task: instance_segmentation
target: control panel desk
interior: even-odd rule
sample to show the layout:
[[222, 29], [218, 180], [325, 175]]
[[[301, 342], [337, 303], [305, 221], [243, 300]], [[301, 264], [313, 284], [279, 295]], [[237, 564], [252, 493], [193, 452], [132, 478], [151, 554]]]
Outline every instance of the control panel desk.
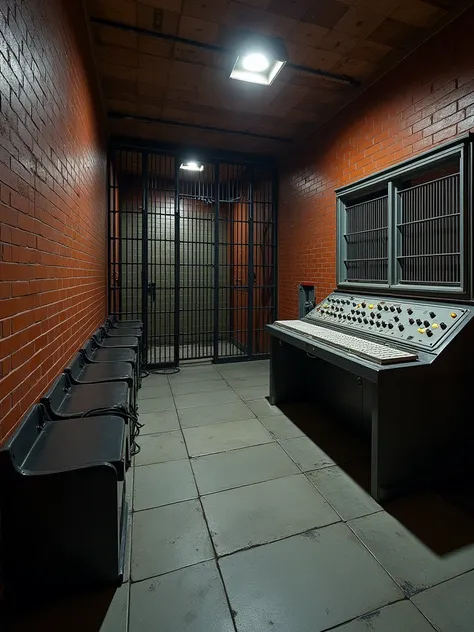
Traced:
[[473, 428], [471, 406], [474, 311], [473, 306], [349, 294], [337, 291], [330, 295], [301, 320], [276, 322], [266, 327], [271, 336], [270, 385], [270, 402], [275, 405], [293, 401], [311, 400], [337, 420], [355, 427], [371, 441], [371, 494], [378, 501], [386, 500], [406, 490], [440, 480], [463, 470], [473, 462]]

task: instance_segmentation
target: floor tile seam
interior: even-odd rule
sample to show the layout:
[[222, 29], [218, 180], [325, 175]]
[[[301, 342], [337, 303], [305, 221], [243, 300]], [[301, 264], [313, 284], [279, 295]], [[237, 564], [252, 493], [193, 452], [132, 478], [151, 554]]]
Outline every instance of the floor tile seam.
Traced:
[[145, 437], [150, 436], [167, 433], [168, 432], [173, 432], [180, 431], [182, 427], [178, 426], [177, 428], [170, 430], [160, 430], [147, 433], [140, 433], [139, 437]]
[[200, 497], [205, 497], [212, 496], [216, 494], [231, 491], [238, 489], [242, 489], [242, 488], [269, 482], [274, 480], [278, 480], [295, 476], [299, 476], [302, 474], [300, 473], [287, 474], [257, 481], [240, 485], [211, 492], [206, 492], [204, 493], [200, 492]]
[[255, 549], [264, 546], [287, 540], [293, 537], [303, 536], [310, 532], [331, 527], [340, 524], [344, 525], [345, 523], [339, 519], [317, 527], [306, 528], [306, 529], [280, 537], [248, 546], [238, 548], [230, 552], [221, 554], [217, 554], [217, 559], [226, 558], [235, 554]]
[[[352, 518], [345, 519], [336, 508], [323, 492], [307, 475], [309, 472], [302, 472], [306, 478], [315, 488], [323, 497], [330, 505], [335, 512], [340, 516], [342, 521], [346, 522], [350, 520], [353, 520], [375, 514], [385, 510], [381, 507], [373, 511], [366, 513], [360, 515]], [[321, 470], [311, 470], [310, 472], [319, 471]], [[328, 468], [320, 468], [323, 470]]]
[[[332, 464], [324, 466], [320, 468], [309, 470], [303, 470], [302, 466], [300, 466], [292, 456], [285, 448], [282, 444], [283, 441], [291, 441], [292, 439], [275, 439], [278, 444], [301, 471], [304, 475], [307, 472], [317, 471], [331, 467], [333, 467], [337, 464], [333, 462]], [[305, 436], [306, 437], [297, 437], [293, 439], [303, 438], [310, 438]]]
[[206, 526], [214, 557], [215, 564], [221, 581], [227, 605], [232, 622], [235, 632], [238, 632], [234, 618], [229, 596], [228, 593], [221, 570], [218, 563], [218, 558], [217, 553], [204, 507], [202, 501], [194, 470], [190, 461], [190, 466], [195, 485], [198, 492], [198, 498], [202, 513]]
[[[127, 531], [130, 524], [128, 536], [130, 539], [129, 547], [130, 545], [130, 554], [128, 564], [128, 600], [127, 615], [126, 632], [128, 632], [130, 628], [131, 597], [131, 587], [132, 581], [131, 577], [132, 571], [133, 547], [133, 526], [134, 522], [133, 517], [133, 506], [135, 487], [135, 471], [133, 471], [133, 483], [131, 487], [130, 500], [131, 505], [130, 510], [130, 514], [127, 518]], [[124, 562], [127, 563], [127, 560]]]
[[[180, 423], [180, 427], [184, 430], [194, 428], [200, 428], [212, 425], [220, 425], [230, 423], [234, 423], [244, 421], [249, 421], [254, 419], [258, 419], [255, 417], [256, 416], [247, 418], [229, 421], [223, 421], [211, 424], [203, 424], [196, 426], [186, 426], [182, 427], [181, 425], [181, 421], [179, 417], [179, 412], [178, 414], [178, 420]], [[252, 415], [251, 411], [250, 412]]]
[[[433, 632], [442, 632], [436, 625], [429, 620], [427, 615], [421, 611], [417, 604], [413, 601], [411, 597], [406, 599], [408, 599], [408, 600], [415, 608], [428, 623], [433, 629]], [[422, 593], [418, 593], [416, 594], [420, 594]], [[441, 582], [444, 583], [446, 582]], [[425, 591], [420, 591], [423, 592]]]
[[[170, 392], [169, 395], [158, 395], [151, 397], [144, 397], [143, 394], [142, 394], [141, 398], [139, 394], [137, 401], [140, 402], [147, 401], [151, 399], [161, 399], [165, 397], [169, 397], [170, 398], [173, 396], [170, 387], [167, 388], [170, 388]], [[151, 391], [151, 386], [150, 389]]]
[[[172, 397], [186, 396], [191, 395], [206, 394], [218, 392], [222, 392], [226, 391], [228, 387], [227, 383], [225, 383], [225, 388], [210, 388], [210, 390], [199, 390], [194, 392], [182, 393], [176, 393], [171, 389]], [[218, 383], [224, 382], [224, 380], [218, 380]], [[209, 380], [210, 384], [216, 380]], [[203, 382], [196, 382], [196, 384], [200, 384]], [[205, 382], [206, 384], [209, 382]], [[190, 383], [193, 384], [195, 383]]]
[[[411, 601], [406, 597], [405, 597], [388, 602], [384, 605], [366, 612], [358, 615], [336, 625], [320, 631], [323, 632], [336, 632], [346, 625], [355, 621], [361, 617], [365, 617], [382, 609], [396, 604]], [[436, 632], [435, 628], [432, 632]], [[401, 629], [400, 632], [404, 632]]]
[[[224, 377], [223, 378], [226, 383], [236, 394], [241, 400], [245, 402], [242, 398], [238, 393], [235, 387], [230, 384], [228, 380]], [[251, 376], [249, 376], [249, 377], [245, 379], [251, 379]], [[250, 401], [256, 401], [254, 400], [247, 400]], [[262, 399], [260, 398], [255, 398], [258, 399]], [[256, 385], [254, 386], [258, 386], [260, 385]], [[252, 387], [248, 387], [246, 388], [250, 388]]]
[[[134, 467], [137, 468], [152, 465], [164, 463], [174, 462], [182, 460], [186, 460], [182, 457], [178, 458], [173, 458], [166, 461], [162, 461], [146, 463], [138, 464], [134, 464]], [[143, 435], [146, 436], [152, 436], [150, 435]], [[189, 456], [185, 458], [189, 459]]]
[[133, 580], [135, 579], [130, 578], [130, 587], [138, 583], [151, 580], [151, 579], [158, 578], [168, 575], [171, 573], [188, 568], [190, 568], [206, 562], [212, 561], [217, 562], [216, 558], [212, 557], [206, 557], [205, 559], [194, 562], [190, 564], [186, 564], [183, 566], [179, 566], [178, 568], [174, 568], [161, 573], [156, 574], [147, 576], [139, 579]]
[[[200, 408], [208, 406], [222, 406], [227, 404], [236, 403], [238, 403], [234, 400], [230, 400], [230, 401], [225, 402], [201, 404], [200, 405], [183, 407], [178, 408], [175, 401], [175, 404], [177, 412], [180, 410], [182, 411], [185, 410], [189, 410], [195, 408]], [[191, 395], [196, 395], [196, 393], [192, 394], [188, 394]]]
[[[371, 550], [368, 546], [358, 535], [352, 527], [350, 519], [349, 521], [345, 522], [346, 525], [357, 539], [362, 545], [370, 554], [377, 563], [385, 572], [395, 583], [400, 589], [407, 599], [410, 599], [410, 595], [406, 593], [406, 590], [392, 574], [382, 563]], [[382, 512], [376, 512], [379, 513], [387, 513], [382, 507]], [[354, 518], [353, 520], [357, 520], [360, 518]], [[373, 513], [368, 515], [374, 515]]]
[[197, 500], [199, 497], [198, 493], [197, 495], [190, 498], [187, 498], [166, 503], [165, 504], [155, 505], [141, 509], [137, 509], [133, 508], [132, 512], [134, 515], [147, 511], [155, 509], [159, 509], [172, 506], [177, 505], [188, 502], [193, 500]]
[[454, 575], [446, 579], [444, 579], [418, 591], [406, 597], [415, 605], [417, 605], [413, 602], [413, 598], [424, 593], [433, 588], [440, 586], [456, 579], [463, 576], [473, 572], [474, 568], [468, 569]]
[[[251, 447], [255, 447], [263, 445], [268, 445], [272, 443], [278, 443], [272, 439], [271, 441], [267, 441], [250, 445], [242, 446], [235, 448], [225, 450], [221, 450], [214, 452], [190, 456], [189, 459], [194, 459], [203, 457], [207, 456], [211, 456], [215, 454], [221, 454], [229, 452], [233, 452], [237, 450]], [[232, 422], [224, 422], [227, 423], [234, 423]]]

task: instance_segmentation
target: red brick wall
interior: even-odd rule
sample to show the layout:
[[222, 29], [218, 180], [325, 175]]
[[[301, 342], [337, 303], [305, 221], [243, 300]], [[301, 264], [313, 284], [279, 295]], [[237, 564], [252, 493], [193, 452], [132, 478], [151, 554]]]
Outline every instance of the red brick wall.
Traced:
[[297, 318], [297, 286], [301, 281], [315, 283], [317, 300], [321, 299], [335, 287], [335, 246], [336, 240], [335, 189], [396, 163], [474, 128], [474, 48], [471, 41], [474, 28], [474, 9], [471, 9], [415, 52], [380, 81], [349, 105], [308, 142], [306, 147], [281, 165], [279, 204], [279, 318]]
[[82, 45], [88, 46], [79, 2], [55, 0], [3, 0], [0, 4], [0, 345], [0, 442], [4, 439], [28, 408], [40, 396], [78, 348], [104, 317], [106, 309], [106, 252], [105, 157], [103, 140], [100, 135], [87, 56], [83, 54]]

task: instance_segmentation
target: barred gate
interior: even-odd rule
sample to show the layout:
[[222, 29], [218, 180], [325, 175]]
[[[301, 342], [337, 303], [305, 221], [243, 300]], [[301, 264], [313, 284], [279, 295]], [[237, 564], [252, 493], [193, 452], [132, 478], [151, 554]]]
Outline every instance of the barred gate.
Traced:
[[271, 167], [258, 164], [212, 161], [203, 163], [203, 171], [184, 171], [180, 169], [181, 160], [176, 154], [115, 147], [109, 158], [109, 310], [123, 318], [143, 319], [146, 364], [150, 367], [177, 366], [181, 361], [209, 358], [217, 362], [231, 361], [266, 356], [269, 350], [265, 324], [274, 321], [276, 300], [276, 238], [275, 173]]

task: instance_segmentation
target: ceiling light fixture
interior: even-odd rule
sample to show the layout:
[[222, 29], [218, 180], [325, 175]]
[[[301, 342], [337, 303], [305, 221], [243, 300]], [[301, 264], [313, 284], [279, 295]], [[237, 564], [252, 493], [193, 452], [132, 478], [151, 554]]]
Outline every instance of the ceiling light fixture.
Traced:
[[184, 162], [180, 165], [180, 169], [187, 171], [202, 172], [204, 169], [204, 165], [195, 161], [186, 161], [188, 162]]
[[238, 56], [231, 72], [230, 78], [262, 85], [270, 85], [284, 66], [288, 59], [286, 49], [281, 39], [274, 37], [265, 37], [260, 35], [250, 34], [246, 34], [242, 39], [240, 44], [237, 49]]
[[242, 58], [242, 65], [245, 70], [252, 72], [262, 72], [267, 70], [270, 64], [268, 58], [264, 55], [260, 53], [254, 53], [246, 56]]

